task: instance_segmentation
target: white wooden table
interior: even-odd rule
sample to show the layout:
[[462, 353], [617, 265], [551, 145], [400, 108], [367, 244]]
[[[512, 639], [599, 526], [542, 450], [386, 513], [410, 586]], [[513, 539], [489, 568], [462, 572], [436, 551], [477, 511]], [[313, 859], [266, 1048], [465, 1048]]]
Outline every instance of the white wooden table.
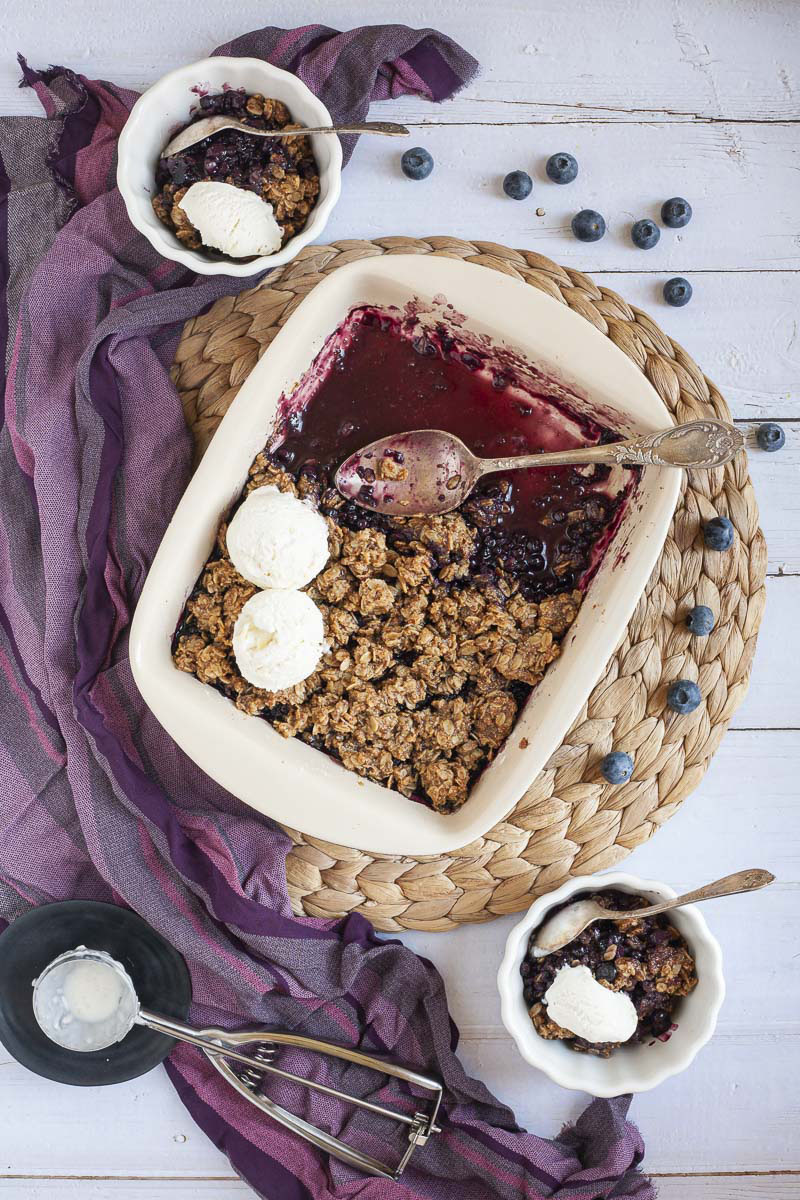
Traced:
[[[800, 694], [797, 631], [800, 594], [800, 13], [796, 0], [495, 0], [319, 2], [163, 0], [157, 5], [133, 5], [117, 0], [75, 0], [58, 8], [47, 0], [0, 0], [0, 112], [36, 112], [33, 94], [19, 91], [13, 52], [20, 48], [37, 67], [55, 62], [138, 89], [236, 34], [266, 23], [324, 22], [341, 28], [381, 20], [437, 25], [467, 46], [484, 64], [479, 82], [445, 107], [412, 100], [373, 108], [373, 115], [406, 121], [437, 161], [428, 182], [413, 184], [399, 174], [397, 144], [364, 138], [345, 176], [343, 194], [325, 238], [448, 233], [530, 248], [587, 271], [654, 315], [716, 381], [743, 425], [768, 417], [783, 421], [789, 445], [779, 454], [752, 453], [751, 466], [770, 549], [769, 600], [750, 691], [703, 784], [657, 837], [628, 858], [630, 869], [683, 887], [753, 864], [773, 869], [779, 880], [766, 894], [717, 903], [707, 915], [724, 948], [729, 992], [716, 1036], [689, 1071], [634, 1101], [632, 1113], [647, 1139], [647, 1167], [659, 1177], [661, 1200], [734, 1200], [800, 1197], [798, 947]], [[111, 1090], [80, 1090], [47, 1083], [19, 1067], [0, 1047], [0, 1200], [233, 1200], [249, 1192], [189, 1118], [161, 1070]], [[551, 1133], [583, 1107], [586, 1098], [560, 1090], [524, 1065], [501, 1026], [493, 978], [512, 917], [446, 935], [408, 935], [407, 944], [432, 958], [445, 977], [466, 1063], [537, 1132]], [[685, 231], [665, 231], [652, 252], [635, 251], [627, 235], [632, 219], [657, 215], [662, 200], [677, 193], [690, 199], [696, 215]], [[596, 207], [610, 223], [606, 239], [588, 247], [571, 238], [568, 218], [581, 207]], [[561, 148], [576, 154], [581, 170], [576, 184], [561, 189], [545, 181], [543, 161]], [[660, 298], [662, 281], [678, 272], [691, 278], [696, 292], [690, 307], [673, 311]], [[519, 167], [535, 176], [534, 200], [520, 205], [502, 197], [500, 179]]]

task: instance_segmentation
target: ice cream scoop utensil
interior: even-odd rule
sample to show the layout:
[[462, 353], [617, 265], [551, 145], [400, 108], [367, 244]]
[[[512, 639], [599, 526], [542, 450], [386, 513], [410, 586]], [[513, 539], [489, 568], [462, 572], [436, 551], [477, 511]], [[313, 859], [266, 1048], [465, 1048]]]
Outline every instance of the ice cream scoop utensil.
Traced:
[[161, 157], [170, 157], [188, 149], [210, 136], [225, 130], [236, 130], [256, 137], [267, 138], [277, 138], [301, 136], [312, 134], [378, 134], [388, 136], [409, 136], [409, 130], [403, 125], [390, 122], [367, 122], [333, 126], [266, 129], [259, 129], [229, 116], [215, 115], [193, 122], [171, 139], [161, 152]]
[[740, 430], [724, 422], [709, 419], [692, 422], [615, 443], [581, 447], [570, 450], [497, 458], [478, 458], [458, 437], [445, 431], [432, 429], [411, 431], [379, 439], [350, 456], [337, 470], [334, 483], [342, 495], [362, 506], [383, 513], [406, 516], [431, 515], [452, 511], [463, 503], [483, 475], [528, 468], [580, 465], [656, 466], [711, 470], [732, 460], [745, 443]]
[[[80, 1050], [97, 1051], [119, 1042], [138, 1024], [201, 1049], [218, 1072], [237, 1092], [277, 1122], [333, 1156], [372, 1175], [398, 1179], [416, 1147], [423, 1145], [431, 1134], [441, 1131], [435, 1122], [442, 1096], [442, 1083], [410, 1068], [348, 1047], [293, 1033], [257, 1029], [232, 1032], [216, 1028], [197, 1029], [177, 1019], [150, 1011], [139, 1004], [134, 985], [124, 966], [109, 956], [80, 947], [60, 956], [49, 964], [34, 983], [34, 1012], [43, 1031], [61, 1045], [62, 1025], [50, 1023], [62, 1015], [57, 1006], [37, 1002], [37, 995], [49, 978], [51, 990], [68, 981], [70, 970], [89, 959], [104, 966], [116, 981], [118, 1019], [113, 1027], [88, 1021], [84, 1026], [88, 1035], [96, 1027], [99, 1035], [93, 1044], [86, 1040]], [[408, 1126], [408, 1145], [397, 1167], [391, 1167], [299, 1117], [257, 1091], [268, 1074], [311, 1088]], [[280, 1046], [289, 1046], [326, 1055], [372, 1069], [431, 1093], [430, 1109], [409, 1114], [345, 1092], [278, 1067], [272, 1062]], [[232, 1064], [247, 1068], [236, 1072]]]
[[[748, 869], [731, 874], [683, 895], [642, 908], [627, 910], [616, 910], [604, 907], [592, 899], [578, 900], [557, 912], [540, 926], [533, 941], [534, 955], [541, 956], [555, 952], [579, 936], [581, 932], [596, 920], [630, 920], [653, 916], [688, 904], [759, 889], [773, 882], [775, 877], [768, 871], [761, 869]], [[570, 920], [571, 910], [574, 910], [574, 920]]]

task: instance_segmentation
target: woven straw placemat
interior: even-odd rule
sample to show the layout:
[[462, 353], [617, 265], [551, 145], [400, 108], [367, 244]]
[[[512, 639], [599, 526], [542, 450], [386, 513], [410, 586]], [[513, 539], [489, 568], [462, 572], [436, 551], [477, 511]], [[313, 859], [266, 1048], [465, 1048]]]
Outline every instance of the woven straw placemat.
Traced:
[[[698, 784], [746, 692], [765, 596], [766, 548], [744, 453], [723, 469], [689, 474], [663, 552], [623, 638], [564, 741], [510, 815], [481, 838], [445, 856], [414, 858], [371, 854], [288, 831], [295, 843], [286, 863], [289, 889], [296, 911], [323, 918], [360, 911], [380, 930], [446, 931], [463, 922], [483, 921], [527, 907], [536, 895], [559, 886], [568, 877], [612, 867], [655, 832]], [[199, 456], [248, 373], [297, 304], [328, 273], [353, 260], [393, 253], [439, 254], [482, 265], [524, 281], [569, 306], [609, 337], [642, 370], [680, 423], [708, 415], [731, 419], [725, 400], [690, 357], [646, 315], [578, 271], [563, 268], [536, 253], [440, 236], [423, 240], [393, 237], [308, 247], [287, 267], [270, 275], [260, 287], [217, 302], [208, 312], [187, 322], [172, 368]], [[682, 717], [665, 708], [666, 685], [680, 677], [698, 681], [704, 700], [694, 713]], [[704, 550], [700, 524], [717, 513], [730, 516], [738, 535], [731, 552], [717, 553]], [[599, 774], [598, 762], [613, 747], [635, 754], [635, 772], [627, 785], [608, 786]], [[711, 607], [718, 621], [710, 637], [691, 637], [682, 618], [698, 602]]]

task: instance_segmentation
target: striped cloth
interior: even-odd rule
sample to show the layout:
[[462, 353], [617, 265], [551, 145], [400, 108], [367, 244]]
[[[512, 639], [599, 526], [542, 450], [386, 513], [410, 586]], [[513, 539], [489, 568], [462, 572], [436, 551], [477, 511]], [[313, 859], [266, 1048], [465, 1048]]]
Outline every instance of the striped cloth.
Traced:
[[[47, 118], [0, 118], [0, 362], [6, 365], [5, 422], [0, 433], [0, 651], [0, 913], [5, 924], [35, 905], [77, 896], [130, 906], [180, 950], [192, 970], [194, 1023], [232, 1027], [265, 1023], [383, 1052], [441, 1076], [447, 1088], [441, 1133], [415, 1156], [400, 1185], [361, 1176], [278, 1127], [233, 1093], [196, 1050], [179, 1045], [166, 1063], [169, 1076], [194, 1119], [257, 1192], [274, 1200], [413, 1197], [433, 1200], [654, 1195], [637, 1168], [644, 1152], [638, 1132], [626, 1121], [627, 1099], [593, 1103], [574, 1127], [550, 1142], [518, 1129], [511, 1112], [465, 1072], [455, 1054], [457, 1039], [438, 972], [396, 941], [379, 939], [360, 916], [328, 922], [292, 916], [285, 885], [286, 836], [214, 784], [174, 745], [146, 708], [132, 680], [126, 643], [131, 612], [165, 525], [189, 477], [190, 440], [168, 371], [183, 321], [253, 280], [200, 279], [158, 256], [131, 227], [114, 184], [115, 144], [135, 95], [62, 68], [33, 72], [21, 59], [25, 84], [36, 89]], [[443, 35], [394, 25], [339, 32], [312, 25], [296, 30], [263, 29], [221, 48], [217, 53], [259, 55], [297, 72], [340, 120], [363, 119], [372, 100], [412, 93], [437, 101], [452, 95], [477, 70], [475, 60]], [[288, 1084], [271, 1088], [272, 1097], [382, 1158], [391, 1152], [384, 1123]], [[370, 1072], [288, 1056], [288, 1066], [352, 1091], [392, 1099]]]

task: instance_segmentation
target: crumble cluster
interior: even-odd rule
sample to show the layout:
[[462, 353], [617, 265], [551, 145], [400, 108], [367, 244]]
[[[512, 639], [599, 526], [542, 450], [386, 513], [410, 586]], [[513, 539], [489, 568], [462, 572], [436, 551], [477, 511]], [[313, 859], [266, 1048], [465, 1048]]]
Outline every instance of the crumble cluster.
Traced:
[[[620, 1043], [591, 1043], [563, 1028], [549, 1018], [543, 998], [560, 967], [586, 965], [602, 985], [614, 991], [624, 991], [634, 1004], [639, 1020], [632, 1040], [643, 1041], [668, 1037], [672, 1027], [673, 1011], [680, 998], [687, 995], [697, 983], [695, 962], [683, 937], [665, 914], [652, 917], [595, 922], [565, 947], [542, 958], [533, 956], [532, 946], [536, 931], [531, 935], [531, 944], [520, 969], [526, 1003], [535, 1029], [543, 1038], [564, 1040], [576, 1051], [608, 1057]], [[648, 900], [622, 892], [602, 891], [591, 895], [601, 906], [618, 910], [647, 906]]]
[[226, 552], [224, 523], [214, 551], [189, 600], [174, 645], [175, 665], [223, 691], [242, 711], [268, 719], [284, 737], [295, 736], [340, 760], [350, 770], [448, 813], [463, 804], [478, 773], [494, 757], [512, 729], [522, 703], [560, 652], [560, 640], [577, 615], [582, 593], [572, 589], [533, 602], [523, 597], [516, 579], [499, 571], [491, 588], [469, 582], [476, 534], [459, 513], [417, 518], [391, 518], [390, 531], [370, 526], [353, 529], [340, 523], [341, 498], [329, 488], [321, 498], [317, 481], [303, 473], [296, 480], [261, 452], [252, 466], [244, 493], [269, 484], [315, 502], [327, 516], [330, 562], [305, 590], [323, 612], [329, 649], [312, 675], [295, 687], [271, 693], [247, 684], [238, 671], [232, 648], [232, 629], [242, 606], [257, 590], [237, 573]]
[[[159, 160], [156, 179], [158, 190], [151, 202], [156, 215], [189, 250], [202, 247], [201, 236], [179, 205], [190, 185], [200, 181], [222, 182], [253, 191], [272, 205], [276, 221], [281, 228], [283, 245], [303, 228], [319, 194], [319, 174], [308, 137], [288, 137], [284, 139], [259, 139], [233, 129], [215, 134], [180, 154]], [[213, 115], [228, 115], [258, 129], [299, 129], [300, 125], [292, 122], [290, 112], [282, 102], [259, 94], [247, 94], [241, 89], [231, 90], [202, 98], [194, 121]]]

